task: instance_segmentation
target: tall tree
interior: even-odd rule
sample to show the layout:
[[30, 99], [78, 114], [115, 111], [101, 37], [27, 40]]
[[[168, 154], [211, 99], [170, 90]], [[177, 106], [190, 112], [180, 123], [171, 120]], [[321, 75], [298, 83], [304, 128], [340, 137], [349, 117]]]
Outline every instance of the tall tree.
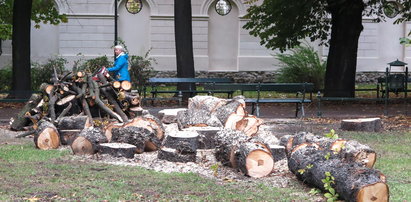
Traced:
[[67, 18], [65, 14], [60, 14], [56, 8], [53, 0], [0, 0], [0, 40], [8, 39], [12, 39], [12, 60], [13, 64], [12, 85], [12, 93], [10, 96], [18, 98], [27, 98], [30, 94], [31, 89], [30, 58], [30, 42], [31, 20], [33, 20], [36, 28], [40, 28], [40, 23], [49, 23], [55, 25], [59, 24], [61, 22], [67, 22]]
[[[358, 42], [360, 34], [363, 29], [362, 22], [362, 16], [373, 16], [375, 21], [379, 22], [385, 19], [384, 11], [394, 10], [399, 12], [400, 16], [396, 19], [395, 23], [400, 23], [405, 21], [411, 19], [411, 1], [407, 0], [397, 0], [396, 3], [386, 3], [390, 1], [371, 0], [265, 0], [259, 5], [252, 5], [248, 10], [248, 16], [250, 21], [245, 24], [244, 28], [249, 29], [251, 35], [260, 37], [262, 44], [271, 49], [278, 49], [282, 51], [299, 45], [302, 40], [308, 38], [312, 40], [321, 40], [323, 44], [330, 45], [327, 61], [327, 65], [325, 83], [325, 96], [342, 97], [353, 97], [355, 92], [355, 77], [357, 61]], [[247, 2], [253, 4], [259, 0], [251, 0]], [[331, 29], [331, 37], [328, 36]]]
[[[195, 72], [193, 54], [192, 26], [192, 15], [191, 0], [174, 0], [174, 14], [175, 36], [176, 57], [177, 67], [177, 77], [195, 78]], [[195, 90], [195, 85], [191, 84], [180, 84], [178, 87], [178, 90], [185, 90], [189, 89], [191, 85], [191, 89]], [[189, 95], [184, 95], [185, 98]]]
[[13, 7], [13, 25], [12, 48], [12, 61], [13, 65], [12, 78], [12, 90], [14, 93], [14, 97], [19, 98], [26, 98], [30, 97], [31, 93], [31, 86], [30, 45], [31, 16], [32, 0], [15, 0]]

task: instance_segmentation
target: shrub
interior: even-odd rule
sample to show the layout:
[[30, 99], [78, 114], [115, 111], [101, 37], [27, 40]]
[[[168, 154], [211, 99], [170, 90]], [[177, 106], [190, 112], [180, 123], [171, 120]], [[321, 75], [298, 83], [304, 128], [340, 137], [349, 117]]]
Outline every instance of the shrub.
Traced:
[[12, 67], [10, 66], [8, 66], [0, 70], [0, 90], [5, 91], [11, 90], [12, 76]]
[[50, 79], [51, 79], [54, 73], [54, 69], [55, 69], [57, 74], [61, 74], [64, 72], [65, 68], [65, 64], [68, 64], [67, 60], [61, 57], [58, 57], [54, 58], [48, 59], [47, 63], [43, 64], [35, 63], [32, 64], [31, 73], [31, 80], [32, 90], [39, 90], [39, 86], [43, 83], [50, 83]]
[[140, 56], [136, 56], [134, 55], [129, 58], [129, 70], [133, 87], [133, 88], [138, 90], [139, 93], [143, 92], [143, 87], [147, 84], [148, 80], [152, 75], [153, 77], [154, 70], [152, 66], [153, 61], [155, 64], [156, 60], [152, 58], [148, 58], [149, 52], [148, 50], [147, 52], [144, 56], [144, 57]]
[[81, 63], [81, 59], [77, 61], [74, 62], [75, 66], [73, 66], [73, 72], [81, 71], [85, 71], [91, 73], [93, 73], [98, 69], [103, 66], [110, 67], [113, 63], [109, 61], [107, 56], [102, 56], [95, 58], [86, 60], [84, 63]]
[[283, 82], [281, 83], [292, 82], [309, 82], [314, 83], [316, 90], [323, 89], [326, 66], [326, 62], [321, 60], [316, 51], [312, 47], [308, 46], [299, 46], [291, 50], [291, 54], [277, 54], [276, 57], [280, 62], [279, 74], [277, 78], [277, 82]]

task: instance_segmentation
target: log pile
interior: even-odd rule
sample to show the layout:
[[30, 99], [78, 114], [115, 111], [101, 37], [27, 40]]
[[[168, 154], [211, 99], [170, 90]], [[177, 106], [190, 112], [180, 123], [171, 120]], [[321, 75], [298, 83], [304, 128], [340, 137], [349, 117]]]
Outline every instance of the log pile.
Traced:
[[333, 139], [316, 136], [310, 133], [301, 132], [293, 136], [285, 136], [281, 139], [281, 143], [286, 147], [289, 169], [302, 181], [326, 192], [330, 190], [325, 189], [323, 180], [325, 179], [328, 172], [334, 179], [335, 183], [332, 184], [332, 188], [338, 193], [341, 198], [347, 201], [388, 201], [389, 197], [389, 189], [384, 175], [379, 171], [372, 168], [376, 159], [375, 151], [366, 146], [354, 141], [339, 139]]

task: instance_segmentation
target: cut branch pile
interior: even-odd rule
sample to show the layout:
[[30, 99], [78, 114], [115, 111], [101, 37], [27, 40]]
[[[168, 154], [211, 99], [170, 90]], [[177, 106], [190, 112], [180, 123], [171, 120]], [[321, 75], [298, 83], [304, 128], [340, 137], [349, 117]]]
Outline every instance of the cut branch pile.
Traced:
[[121, 123], [127, 122], [141, 112], [140, 101], [139, 95], [127, 91], [131, 85], [126, 85], [127, 81], [123, 82], [118, 86], [117, 82], [111, 80], [108, 74], [100, 73], [93, 75], [89, 73], [81, 72], [74, 73], [70, 72], [63, 75], [58, 75], [55, 70], [53, 76], [50, 80], [52, 83], [44, 83], [40, 85], [41, 94], [33, 94], [25, 106], [11, 121], [10, 126], [12, 130], [27, 130], [21, 137], [26, 135], [35, 134], [35, 142], [37, 147], [41, 149], [49, 149], [58, 147], [60, 144], [71, 144], [76, 136], [85, 128], [93, 126], [97, 127], [102, 120], [108, 120], [110, 123], [114, 119]]
[[372, 168], [376, 159], [376, 155], [374, 151], [367, 146], [354, 141], [350, 141], [339, 139], [333, 139], [321, 137], [308, 133], [303, 132], [292, 136], [287, 136], [282, 138], [281, 143], [287, 148], [288, 164], [289, 169], [302, 181], [318, 188], [324, 191], [328, 192], [324, 185], [324, 181], [328, 172], [335, 179], [331, 186], [341, 198], [347, 201], [388, 201], [389, 197], [389, 189], [384, 175], [379, 171]]

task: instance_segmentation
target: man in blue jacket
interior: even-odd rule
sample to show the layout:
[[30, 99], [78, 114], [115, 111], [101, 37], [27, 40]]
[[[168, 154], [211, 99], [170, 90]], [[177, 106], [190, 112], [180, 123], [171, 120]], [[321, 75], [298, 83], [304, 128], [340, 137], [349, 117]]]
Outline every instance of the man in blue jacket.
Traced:
[[131, 82], [130, 75], [128, 69], [128, 53], [127, 55], [124, 51], [124, 48], [120, 45], [116, 45], [114, 48], [115, 53], [116, 57], [114, 64], [114, 66], [106, 69], [110, 72], [114, 72], [115, 77], [114, 75], [115, 80], [119, 81], [123, 81], [126, 80]]

